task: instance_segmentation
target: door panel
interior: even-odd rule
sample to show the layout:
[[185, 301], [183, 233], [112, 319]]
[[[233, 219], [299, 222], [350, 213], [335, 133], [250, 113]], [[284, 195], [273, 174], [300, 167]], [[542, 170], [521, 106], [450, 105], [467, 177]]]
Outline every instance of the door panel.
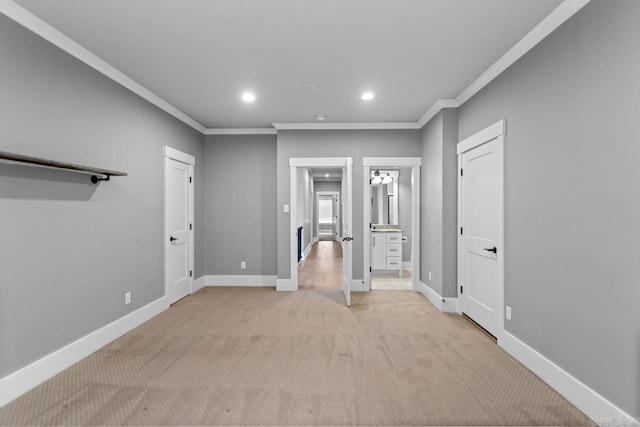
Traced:
[[[502, 248], [497, 248], [500, 233], [501, 219], [500, 211], [502, 204], [502, 141], [494, 140], [462, 154], [462, 166], [464, 173], [461, 179], [461, 217], [463, 230], [462, 239], [462, 300], [463, 312], [496, 337], [501, 313], [498, 301], [499, 285], [499, 269], [498, 260], [502, 255]], [[492, 252], [494, 247], [497, 253]]]
[[352, 163], [351, 158], [347, 158], [347, 164], [343, 167], [342, 188], [342, 230], [343, 240], [342, 244], [343, 248], [343, 290], [347, 307], [351, 305], [350, 296], [351, 291], [350, 286], [352, 275], [352, 239], [353, 235], [352, 222]]
[[190, 241], [189, 182], [190, 169], [188, 165], [167, 157], [165, 161], [166, 173], [167, 220], [169, 236], [166, 237], [168, 241], [168, 268], [169, 286], [168, 293], [170, 305], [189, 294], [191, 282], [190, 269]]

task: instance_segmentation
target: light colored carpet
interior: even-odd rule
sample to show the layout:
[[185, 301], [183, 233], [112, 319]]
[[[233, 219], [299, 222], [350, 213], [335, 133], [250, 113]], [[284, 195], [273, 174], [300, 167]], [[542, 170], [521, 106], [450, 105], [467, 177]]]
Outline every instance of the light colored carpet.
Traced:
[[269, 288], [205, 288], [186, 299], [1, 409], [0, 424], [10, 425], [592, 425], [589, 419], [459, 315], [439, 313], [423, 296], [409, 291], [376, 291], [352, 295], [353, 307], [346, 308], [341, 293], [304, 291], [280, 294]]

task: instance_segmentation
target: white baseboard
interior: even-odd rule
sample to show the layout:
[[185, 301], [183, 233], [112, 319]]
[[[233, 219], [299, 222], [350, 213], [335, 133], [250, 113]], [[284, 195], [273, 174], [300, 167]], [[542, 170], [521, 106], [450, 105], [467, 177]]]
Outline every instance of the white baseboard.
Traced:
[[163, 297], [135, 311], [61, 348], [0, 380], [0, 408], [35, 387], [79, 361], [148, 320], [169, 308], [168, 297]]
[[312, 243], [310, 243], [305, 250], [303, 254], [303, 259], [305, 259], [308, 255], [312, 247]]
[[276, 282], [277, 276], [261, 275], [208, 275], [204, 277], [204, 286], [240, 286], [259, 287], [261, 286], [272, 287], [276, 286]]
[[458, 312], [458, 298], [444, 298], [424, 283], [419, 281], [420, 292], [440, 311], [449, 313], [454, 312]]
[[291, 279], [277, 279], [276, 282], [276, 291], [294, 291], [298, 290], [293, 286]]
[[202, 276], [200, 277], [194, 281], [192, 293], [194, 293], [198, 291], [204, 287], [205, 285], [205, 276]]
[[600, 425], [607, 426], [621, 425], [628, 426], [640, 426], [640, 419], [632, 417], [547, 358], [508, 332], [504, 330], [498, 340], [498, 344], [506, 351], [553, 388], [570, 402]]
[[412, 270], [413, 265], [412, 261], [403, 261], [402, 266], [403, 270]]

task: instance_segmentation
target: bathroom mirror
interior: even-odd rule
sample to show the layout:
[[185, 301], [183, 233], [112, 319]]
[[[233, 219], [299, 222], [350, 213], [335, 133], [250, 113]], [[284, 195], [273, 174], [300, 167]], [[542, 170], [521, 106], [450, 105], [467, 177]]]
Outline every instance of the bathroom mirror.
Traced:
[[371, 218], [373, 224], [389, 224], [398, 225], [398, 183], [399, 171], [393, 171], [374, 169], [370, 180], [371, 190]]

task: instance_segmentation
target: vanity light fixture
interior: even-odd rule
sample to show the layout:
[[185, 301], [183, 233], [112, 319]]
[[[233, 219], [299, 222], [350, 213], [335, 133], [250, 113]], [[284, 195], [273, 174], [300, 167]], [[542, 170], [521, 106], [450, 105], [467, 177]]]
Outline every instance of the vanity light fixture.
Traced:
[[371, 178], [370, 183], [373, 184], [388, 184], [393, 182], [393, 177], [387, 172], [380, 172], [378, 168], [375, 171], [371, 173]]
[[256, 98], [254, 94], [247, 92], [245, 92], [242, 96], [242, 100], [246, 102], [251, 102], [255, 101]]
[[368, 100], [372, 100], [374, 98], [374, 94], [371, 92], [366, 92], [362, 94], [361, 99], [368, 101]]

